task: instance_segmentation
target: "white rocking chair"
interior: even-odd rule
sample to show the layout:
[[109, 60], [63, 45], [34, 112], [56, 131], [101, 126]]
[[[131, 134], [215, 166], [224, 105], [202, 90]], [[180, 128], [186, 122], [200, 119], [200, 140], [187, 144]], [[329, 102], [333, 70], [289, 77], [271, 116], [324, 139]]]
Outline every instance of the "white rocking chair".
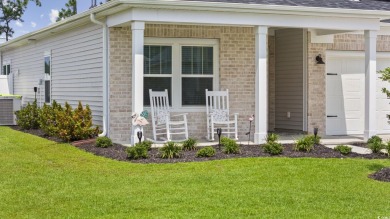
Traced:
[[234, 113], [234, 117], [233, 120], [230, 120], [229, 109], [229, 99], [228, 90], [224, 91], [208, 91], [206, 88], [206, 101], [207, 123], [207, 137], [209, 141], [214, 141], [215, 132], [217, 128], [226, 127], [222, 129], [223, 134], [227, 134], [230, 138], [230, 134], [234, 134], [235, 140], [238, 140], [238, 129], [237, 127], [238, 113]]
[[[152, 141], [157, 142], [178, 141], [182, 141], [188, 139], [187, 114], [183, 114], [171, 115], [170, 112], [168, 92], [167, 90], [163, 91], [153, 91], [149, 88], [151, 111], [152, 116], [153, 137]], [[181, 135], [185, 137], [185, 139], [172, 139], [172, 135]], [[174, 117], [182, 117], [182, 120], [178, 120], [170, 121]], [[157, 140], [159, 139], [163, 139], [162, 141]]]

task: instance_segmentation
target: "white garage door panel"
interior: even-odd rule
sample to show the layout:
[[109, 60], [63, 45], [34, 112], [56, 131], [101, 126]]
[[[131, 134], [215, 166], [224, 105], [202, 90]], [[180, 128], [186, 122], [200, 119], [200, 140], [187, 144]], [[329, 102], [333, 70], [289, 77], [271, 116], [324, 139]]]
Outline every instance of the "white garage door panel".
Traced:
[[[332, 135], [359, 134], [363, 134], [364, 130], [364, 119], [365, 71], [365, 63], [364, 56], [355, 54], [350, 56], [328, 56], [326, 64], [327, 73], [333, 73], [326, 76], [326, 109], [327, 116], [326, 121], [326, 130], [327, 134]], [[390, 90], [390, 84], [379, 79], [380, 75], [378, 73], [377, 86], [377, 132], [381, 134], [386, 134], [390, 133], [390, 123], [385, 115], [390, 114], [390, 101], [385, 94], [382, 93], [382, 88], [386, 87]], [[390, 67], [390, 58], [377, 58], [377, 70], [381, 70]]]

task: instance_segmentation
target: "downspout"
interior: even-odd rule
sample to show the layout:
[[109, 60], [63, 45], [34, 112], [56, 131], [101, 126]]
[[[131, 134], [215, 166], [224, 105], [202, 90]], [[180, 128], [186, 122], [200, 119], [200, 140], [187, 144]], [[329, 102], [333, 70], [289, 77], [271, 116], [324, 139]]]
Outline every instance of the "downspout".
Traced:
[[95, 14], [94, 13], [90, 14], [90, 21], [98, 25], [102, 26], [103, 32], [103, 132], [98, 136], [101, 137], [106, 136], [108, 133], [108, 81], [108, 32], [108, 28], [106, 24], [97, 20], [96, 21]]

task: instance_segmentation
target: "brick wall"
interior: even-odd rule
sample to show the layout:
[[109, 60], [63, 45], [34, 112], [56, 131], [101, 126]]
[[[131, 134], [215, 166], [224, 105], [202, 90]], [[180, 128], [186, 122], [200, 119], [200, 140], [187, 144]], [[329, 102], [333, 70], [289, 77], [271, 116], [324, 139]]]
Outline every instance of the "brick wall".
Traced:
[[[255, 81], [255, 72], [254, 29], [250, 27], [229, 27], [207, 26], [177, 25], [147, 24], [145, 28], [145, 37], [195, 38], [219, 39], [220, 90], [229, 89], [230, 101], [230, 109], [232, 113], [239, 112], [239, 138], [243, 140], [248, 138], [244, 135], [248, 130], [249, 126], [248, 117], [255, 112], [254, 91]], [[131, 31], [129, 26], [124, 28], [110, 28], [110, 35], [110, 135], [113, 140], [119, 142], [128, 142], [130, 137], [131, 121], [130, 117], [131, 109]], [[206, 136], [206, 117], [205, 113], [188, 113], [189, 132], [191, 137], [202, 139]], [[274, 69], [273, 36], [269, 38], [270, 61], [270, 91], [274, 91]], [[145, 136], [151, 137], [151, 126], [145, 127]], [[270, 108], [272, 112], [274, 108], [274, 96], [270, 95]], [[270, 124], [273, 125], [274, 121], [274, 114], [270, 113]]]
[[[326, 83], [325, 65], [317, 65], [314, 58], [319, 54], [321, 54], [324, 61], [326, 64], [326, 50], [355, 51], [364, 51], [365, 47], [364, 35], [352, 34], [347, 34], [335, 35], [333, 44], [317, 43], [310, 43], [310, 34], [309, 32], [308, 39], [308, 131], [311, 133], [314, 127], [318, 127], [321, 135], [325, 134], [326, 116], [326, 89], [325, 91]], [[390, 36], [377, 36], [377, 51], [390, 51]]]

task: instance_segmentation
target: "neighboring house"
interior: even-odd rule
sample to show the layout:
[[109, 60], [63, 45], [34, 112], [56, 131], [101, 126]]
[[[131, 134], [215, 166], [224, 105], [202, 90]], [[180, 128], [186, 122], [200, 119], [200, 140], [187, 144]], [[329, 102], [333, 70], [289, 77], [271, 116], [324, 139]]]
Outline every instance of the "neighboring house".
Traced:
[[[148, 89], [169, 89], [173, 112], [188, 112], [190, 136], [201, 138], [206, 135], [206, 116], [204, 102], [204, 89], [219, 90], [230, 89], [230, 111], [239, 113], [239, 135], [242, 140], [249, 127], [248, 117], [255, 113], [255, 142], [262, 141], [267, 132], [276, 129], [285, 129], [311, 132], [316, 126], [322, 134], [338, 135], [353, 134], [365, 134], [366, 138], [376, 133], [390, 133], [390, 128], [385, 115], [390, 112], [389, 100], [379, 91], [384, 85], [377, 77], [377, 71], [390, 65], [390, 25], [383, 21], [390, 18], [390, 3], [383, 1], [330, 0], [326, 1], [298, 0], [279, 1], [259, 0], [220, 0], [208, 1], [172, 0], [115, 0], [71, 17], [40, 30], [25, 35], [0, 45], [2, 66], [10, 65], [10, 77], [14, 78], [12, 93], [23, 95], [24, 104], [34, 99], [33, 87], [40, 87], [40, 102], [67, 101], [73, 105], [80, 101], [91, 106], [95, 123], [104, 127], [110, 137], [116, 142], [129, 142], [131, 134], [131, 111], [140, 112], [148, 106]], [[317, 64], [316, 58], [319, 54], [326, 64]], [[151, 137], [150, 127], [146, 127], [145, 135]]]

